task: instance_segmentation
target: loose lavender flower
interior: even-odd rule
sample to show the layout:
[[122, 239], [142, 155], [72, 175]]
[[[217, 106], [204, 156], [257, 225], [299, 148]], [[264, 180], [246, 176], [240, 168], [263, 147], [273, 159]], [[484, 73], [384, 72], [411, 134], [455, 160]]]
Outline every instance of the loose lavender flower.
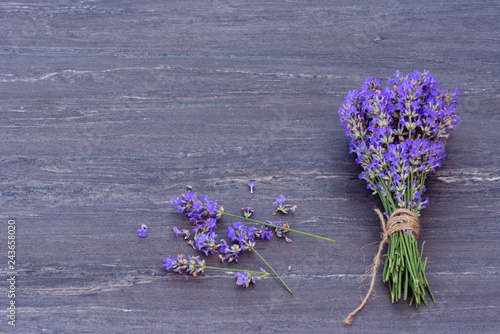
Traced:
[[273, 204], [274, 205], [278, 206], [273, 214], [274, 215], [279, 211], [285, 214], [289, 213], [290, 212], [295, 212], [295, 211], [297, 207], [296, 205], [292, 206], [293, 205], [287, 204], [285, 205], [286, 198], [282, 193], [276, 200]]
[[285, 238], [285, 240], [287, 243], [291, 243], [293, 241], [287, 236], [286, 235], [289, 231], [279, 228], [282, 227], [288, 228], [289, 227], [288, 223], [282, 223], [281, 220], [274, 222], [273, 225], [276, 226], [275, 231], [274, 231], [277, 237], [281, 238]]
[[244, 207], [241, 209], [243, 212], [243, 216], [246, 218], [253, 218], [253, 215], [254, 211], [252, 207]]
[[255, 186], [255, 183], [253, 182], [249, 182], [248, 185], [250, 188], [250, 192], [253, 193], [253, 190]]
[[223, 240], [221, 241], [220, 246], [220, 252], [222, 253], [219, 257], [223, 263], [227, 259], [229, 263], [233, 261], [238, 262], [240, 252], [248, 250], [253, 250], [256, 244], [254, 239], [257, 235], [258, 238], [262, 232], [254, 226], [248, 227], [240, 222], [237, 222], [227, 228], [227, 234], [231, 241], [235, 243], [231, 247]]
[[147, 231], [148, 229], [146, 225], [144, 224], [143, 223], [140, 229], [137, 229], [138, 233], [138, 236], [142, 238], [146, 237]]
[[173, 229], [173, 231], [176, 235], [176, 237], [179, 237], [180, 233], [181, 235], [182, 233], [177, 227], [173, 227], [172, 231]]
[[277, 198], [276, 197], [275, 203], [274, 201], [273, 205], [282, 206], [285, 201], [286, 201], [286, 197], [282, 194]]
[[259, 277], [256, 277], [251, 274], [252, 273], [244, 272], [238, 272], [234, 274], [237, 280], [236, 283], [238, 285], [244, 286], [244, 287], [248, 288], [250, 283], [251, 283], [255, 284], [259, 279]]
[[252, 250], [255, 246], [254, 233], [258, 230], [254, 227], [256, 226], [248, 227], [240, 222], [233, 223], [233, 227], [229, 226], [227, 230], [227, 234], [230, 239], [234, 242], [238, 242], [238, 243], [242, 250]]
[[217, 227], [216, 222], [217, 222], [216, 219], [212, 218], [209, 218], [201, 224], [196, 226], [193, 230], [197, 235], [202, 234], [204, 234], [214, 232]]
[[[259, 237], [263, 240], [265, 239], [270, 240], [273, 234], [272, 227], [268, 226], [262, 226], [255, 234], [255, 236], [259, 238]], [[271, 223], [266, 221], [266, 223]]]

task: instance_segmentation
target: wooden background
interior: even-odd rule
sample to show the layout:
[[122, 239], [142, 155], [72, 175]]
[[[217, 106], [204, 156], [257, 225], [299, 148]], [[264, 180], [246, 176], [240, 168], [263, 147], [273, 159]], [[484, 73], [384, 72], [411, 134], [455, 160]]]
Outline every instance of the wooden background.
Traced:
[[[0, 2], [0, 209], [2, 253], [0, 307], [1, 333], [166, 333], [181, 332], [336, 333], [392, 333], [497, 332], [500, 325], [500, 219], [500, 149], [499, 144], [500, 9], [497, 1], [260, 1], [135, 1], [63, 0], [46, 2], [30, 1]], [[376, 76], [384, 82], [398, 69], [404, 73], [426, 69], [439, 79], [441, 87], [462, 90], [458, 113], [462, 120], [450, 138], [445, 165], [426, 181], [431, 205], [423, 212], [421, 240], [426, 240], [427, 273], [438, 302], [415, 310], [402, 301], [392, 306], [387, 286], [377, 279], [375, 295], [348, 328], [343, 323], [344, 317], [362, 301], [369, 281], [358, 281], [371, 263], [382, 232], [373, 209], [382, 206], [357, 177], [360, 169], [348, 153], [348, 144], [336, 113], [348, 91], [361, 87], [366, 76]], [[295, 294], [291, 295], [273, 278], [246, 289], [237, 286], [230, 273], [209, 271], [196, 278], [165, 272], [162, 257], [197, 254], [171, 232], [173, 226], [188, 227], [187, 221], [167, 204], [189, 185], [222, 203], [227, 211], [237, 213], [243, 205], [255, 206], [257, 219], [272, 219], [273, 200], [283, 193], [299, 210], [285, 219], [292, 227], [340, 240], [338, 245], [294, 234], [292, 245], [276, 239], [258, 244], [261, 253], [282, 275]], [[17, 221], [17, 327], [7, 326], [7, 220]], [[263, 264], [251, 253], [231, 268], [258, 269]], [[148, 237], [141, 240], [135, 231], [143, 222], [149, 226]], [[255, 194], [248, 193], [247, 181], [256, 181]], [[235, 219], [223, 218], [220, 233]], [[215, 256], [207, 262], [217, 264]]]

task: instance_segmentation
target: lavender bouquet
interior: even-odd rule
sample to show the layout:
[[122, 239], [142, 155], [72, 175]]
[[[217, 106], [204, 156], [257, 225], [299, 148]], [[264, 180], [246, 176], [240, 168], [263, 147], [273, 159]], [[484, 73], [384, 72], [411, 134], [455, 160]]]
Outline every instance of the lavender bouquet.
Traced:
[[455, 111], [459, 96], [458, 88], [452, 92], [439, 89], [437, 80], [426, 71], [403, 75], [397, 70], [393, 79], [388, 79], [388, 85], [382, 90], [379, 79], [367, 77], [361, 89], [349, 92], [342, 106], [339, 110], [340, 121], [350, 142], [350, 152], [357, 155], [356, 161], [364, 170], [358, 177], [367, 181], [367, 187], [380, 197], [384, 210], [383, 214], [377, 210], [383, 230], [383, 237], [373, 264], [370, 289], [360, 306], [345, 319], [345, 323], [349, 325], [353, 317], [364, 305], [372, 292], [376, 273], [385, 243], [389, 243], [383, 273], [383, 281], [389, 283], [392, 302], [410, 297], [409, 303], [417, 307], [423, 302], [427, 307], [426, 289], [433, 301], [435, 300], [425, 274], [427, 260], [422, 258], [423, 247], [419, 250], [417, 243], [420, 228], [418, 218], [428, 203], [428, 198], [422, 198], [425, 188], [424, 183], [427, 175], [442, 165], [445, 158], [445, 148], [449, 130], [453, 130], [459, 121]]

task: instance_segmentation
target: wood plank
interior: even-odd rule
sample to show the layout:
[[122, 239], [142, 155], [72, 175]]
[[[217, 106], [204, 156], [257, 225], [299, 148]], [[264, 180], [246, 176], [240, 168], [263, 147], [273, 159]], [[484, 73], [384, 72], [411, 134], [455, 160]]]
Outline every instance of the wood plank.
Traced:
[[[230, 332], [329, 333], [333, 332], [398, 333], [497, 332], [499, 324], [500, 231], [500, 152], [499, 143], [500, 9], [495, 1], [416, 2], [388, 1], [198, 1], [37, 1], [0, 2], [0, 193], [1, 241], [6, 245], [8, 219], [16, 220], [17, 308], [16, 329], [7, 324], [7, 295], [0, 296], [1, 332], [38, 333], [103, 333]], [[359, 88], [367, 75], [386, 80], [397, 70], [405, 72], [428, 69], [443, 86], [462, 90], [458, 111], [462, 121], [449, 140], [447, 161], [426, 183], [430, 204], [421, 219], [428, 277], [438, 302], [415, 310], [402, 301], [392, 306], [387, 286], [377, 279], [376, 292], [349, 328], [342, 321], [363, 299], [369, 281], [359, 282], [374, 256], [381, 231], [373, 209], [382, 206], [357, 176], [361, 170], [355, 163], [336, 113], [348, 91]], [[171, 232], [172, 226], [190, 226], [168, 203], [189, 185], [219, 201], [231, 213], [248, 204], [255, 207], [257, 219], [271, 220], [272, 202], [282, 193], [299, 208], [295, 214], [283, 218], [294, 228], [338, 239], [335, 245], [296, 234], [291, 245], [278, 240], [259, 243], [258, 247], [294, 291], [293, 297], [274, 279], [267, 279], [247, 289], [237, 286], [229, 273], [208, 272], [195, 278], [165, 272], [161, 260], [168, 255], [197, 254]], [[258, 269], [263, 264], [250, 253], [232, 268]], [[135, 231], [144, 222], [150, 227], [147, 238], [139, 239]], [[235, 220], [224, 217], [220, 234]], [[246, 184], [251, 179], [258, 185], [251, 195]], [[7, 266], [0, 266], [1, 277], [8, 277]], [[217, 258], [207, 258], [208, 264], [217, 265]]]

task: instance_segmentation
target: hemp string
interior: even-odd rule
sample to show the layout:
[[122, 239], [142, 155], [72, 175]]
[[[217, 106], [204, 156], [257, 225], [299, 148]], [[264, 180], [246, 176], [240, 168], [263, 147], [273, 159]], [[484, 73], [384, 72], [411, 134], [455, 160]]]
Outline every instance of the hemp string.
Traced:
[[377, 269], [380, 264], [380, 259], [384, 246], [389, 240], [391, 235], [396, 232], [402, 230], [412, 230], [417, 239], [421, 228], [420, 227], [417, 215], [413, 212], [407, 209], [398, 209], [394, 211], [386, 222], [383, 215], [378, 208], [374, 211], [379, 215], [381, 226], [383, 230], [382, 239], [379, 246], [378, 252], [374, 259], [372, 270], [373, 273], [369, 290], [359, 307], [349, 314], [349, 316], [344, 321], [346, 325], [351, 325], [354, 315], [360, 311], [366, 303], [373, 290]]

